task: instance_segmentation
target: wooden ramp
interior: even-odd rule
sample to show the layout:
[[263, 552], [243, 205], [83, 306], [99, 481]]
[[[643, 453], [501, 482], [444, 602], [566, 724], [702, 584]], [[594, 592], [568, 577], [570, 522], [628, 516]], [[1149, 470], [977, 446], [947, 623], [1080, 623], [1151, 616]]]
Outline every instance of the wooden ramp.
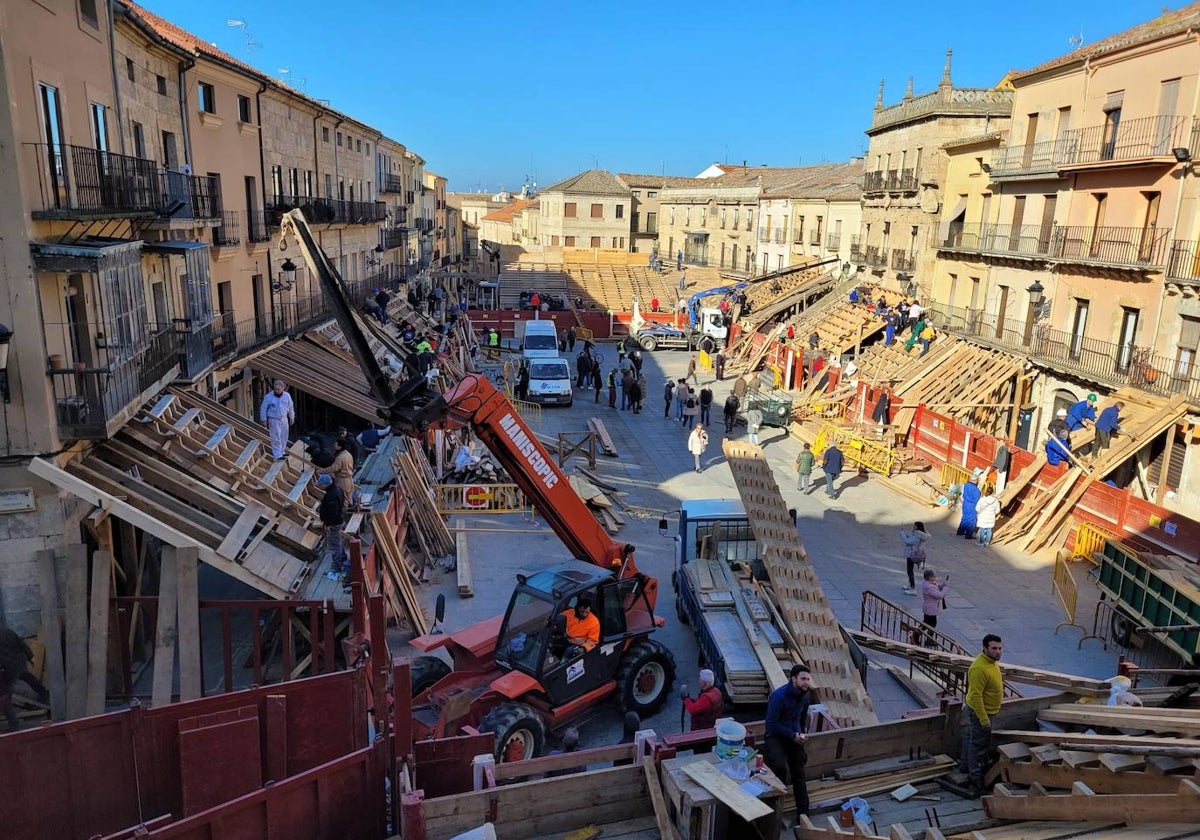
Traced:
[[760, 548], [782, 618], [813, 673], [819, 696], [833, 718], [842, 727], [874, 724], [878, 721], [869, 697], [851, 660], [850, 651], [787, 509], [769, 464], [759, 446], [725, 439], [723, 449]]

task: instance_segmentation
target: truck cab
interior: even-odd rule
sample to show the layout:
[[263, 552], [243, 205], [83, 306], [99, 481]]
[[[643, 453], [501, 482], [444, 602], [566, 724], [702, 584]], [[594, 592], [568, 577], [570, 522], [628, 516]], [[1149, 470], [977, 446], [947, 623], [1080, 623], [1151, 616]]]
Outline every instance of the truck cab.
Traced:
[[557, 358], [559, 354], [559, 344], [556, 323], [551, 320], [539, 320], [525, 322], [522, 340], [522, 358], [527, 359], [542, 359]]
[[541, 404], [554, 404], [570, 406], [573, 400], [572, 379], [568, 361], [561, 358], [531, 358], [522, 363], [528, 367], [529, 375], [528, 393], [526, 397], [529, 401]]

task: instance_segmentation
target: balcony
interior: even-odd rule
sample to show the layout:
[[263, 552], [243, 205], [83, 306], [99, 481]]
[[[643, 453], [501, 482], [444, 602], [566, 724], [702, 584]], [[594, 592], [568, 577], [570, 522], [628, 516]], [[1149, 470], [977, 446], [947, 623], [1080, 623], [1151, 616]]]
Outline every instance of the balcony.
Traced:
[[1006, 256], [1027, 257], [1064, 263], [1147, 270], [1161, 269], [1167, 262], [1169, 231], [1152, 228], [1135, 228], [1029, 225], [1025, 226], [999, 225], [953, 224], [939, 245], [940, 250]]
[[870, 267], [875, 268], [882, 269], [887, 267], [887, 259], [886, 250], [882, 250], [877, 246], [866, 246], [863, 253], [863, 262]]
[[155, 161], [84, 147], [61, 144], [25, 144], [27, 153], [33, 160], [37, 174], [42, 209], [33, 211], [33, 218], [78, 220], [159, 214], [164, 208], [163, 184], [158, 165]]
[[272, 225], [277, 226], [277, 215], [271, 211], [249, 210], [247, 214], [247, 240], [252, 243], [268, 242], [270, 238], [270, 229]]
[[390, 193], [399, 194], [403, 192], [403, 180], [402, 176], [389, 174], [384, 176], [381, 180], [379, 189], [381, 193]]
[[893, 249], [891, 253], [891, 267], [898, 272], [912, 272], [915, 264], [915, 254], [902, 249]]
[[772, 234], [773, 241], [777, 244], [784, 244], [786, 241], [786, 234], [784, 228], [775, 228]]
[[984, 343], [1030, 357], [1048, 368], [1066, 371], [1093, 381], [1117, 388], [1127, 386], [1162, 396], [1185, 395], [1193, 406], [1200, 405], [1200, 365], [1181, 372], [1176, 359], [1154, 354], [1148, 348], [1119, 344], [1050, 328], [1041, 323], [1005, 319], [992, 314], [934, 303], [929, 310], [934, 324], [940, 329], [979, 340]]
[[213, 229], [213, 246], [231, 246], [239, 244], [241, 239], [239, 216], [238, 211], [221, 211], [220, 217], [221, 223]]
[[1200, 286], [1200, 244], [1196, 241], [1190, 241], [1174, 240], [1171, 245], [1166, 272], [1167, 279], [1178, 283]]
[[381, 246], [386, 250], [392, 250], [398, 248], [404, 247], [407, 237], [407, 231], [400, 229], [386, 229], [381, 232], [380, 241]]
[[840, 250], [842, 237], [841, 233], [829, 233], [826, 239], [826, 249], [830, 251], [836, 251]]
[[851, 237], [850, 253], [852, 261], [861, 264], [865, 264], [865, 252], [861, 236], [856, 235]]
[[809, 244], [813, 246], [819, 246], [821, 243], [821, 232], [818, 230], [812, 230], [809, 235]]
[[762, 243], [766, 243], [770, 242], [770, 231], [766, 228], [759, 228], [758, 233], [758, 241]]
[[53, 366], [46, 371], [52, 382], [59, 433], [64, 440], [102, 440], [114, 433], [143, 401], [176, 376], [179, 370], [180, 352], [179, 335], [172, 325], [146, 325], [144, 338], [116, 338], [121, 330], [108, 323], [46, 323], [48, 347], [81, 348], [67, 353], [72, 357], [51, 356]]
[[348, 201], [304, 196], [274, 195], [269, 205], [271, 226], [277, 227], [283, 214], [293, 209], [300, 209], [310, 223], [333, 224], [372, 224], [387, 220], [387, 202]]
[[883, 170], [867, 172], [864, 177], [864, 192], [882, 192], [884, 189], [884, 180], [885, 174]]
[[1059, 143], [1055, 141], [1008, 147], [997, 152], [990, 165], [990, 177], [994, 179], [1057, 175], [1059, 155], [1058, 151]]
[[899, 170], [887, 170], [884, 182], [884, 189], [887, 191], [899, 191], [900, 174]]
[[900, 171], [897, 190], [901, 192], [916, 192], [918, 188], [918, 178], [915, 169], [904, 169]]
[[212, 327], [211, 342], [212, 355], [214, 362], [220, 364], [247, 354], [287, 335], [287, 330], [283, 318], [269, 312], [259, 319], [253, 317], [234, 322], [233, 312], [222, 312], [215, 315]]
[[658, 226], [656, 218], [655, 220], [649, 220], [645, 222], [640, 233], [651, 235], [656, 235], [658, 232]]
[[168, 170], [160, 173], [162, 181], [161, 188], [163, 210], [170, 210], [172, 206], [184, 205], [169, 216], [170, 220], [215, 220], [220, 218], [222, 208], [218, 178], [210, 176], [196, 176], [177, 171]]
[[1172, 148], [1191, 146], [1192, 118], [1169, 115], [1161, 115], [1138, 119], [1127, 120], [1063, 132], [1058, 152], [1058, 162], [1060, 170], [1099, 164], [1122, 163], [1157, 158], [1167, 162], [1174, 162]]

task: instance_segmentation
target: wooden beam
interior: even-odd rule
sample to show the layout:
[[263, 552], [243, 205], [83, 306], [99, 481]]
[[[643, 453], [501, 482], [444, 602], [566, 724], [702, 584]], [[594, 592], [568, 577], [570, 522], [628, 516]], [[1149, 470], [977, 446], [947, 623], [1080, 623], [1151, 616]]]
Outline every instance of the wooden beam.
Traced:
[[1167, 478], [1177, 434], [1177, 424], [1173, 424], [1168, 428], [1162, 458], [1157, 489], [1155, 493], [1154, 504], [1162, 506], [1167, 488]]
[[[85, 711], [88, 716], [101, 714], [105, 711], [107, 680], [107, 656], [112, 566], [113, 559], [110, 551], [98, 550], [92, 554], [90, 625], [88, 637], [87, 686]], [[109, 538], [108, 543], [111, 549], [111, 519], [107, 518]]]
[[652, 756], [648, 755], [643, 758], [642, 766], [646, 777], [646, 782], [658, 830], [663, 840], [673, 840], [677, 835], [671, 823], [668, 808], [664, 798], [661, 782]]
[[1135, 745], [1155, 747], [1200, 747], [1200, 739], [1192, 739], [1150, 736], [1101, 735], [1078, 733], [1071, 733], [1013, 730], [994, 730], [992, 734], [997, 741], [1015, 741], [1057, 745], [1065, 741], [1070, 741], [1075, 749], [1084, 749], [1080, 744], [1111, 745]]
[[177, 600], [178, 596], [177, 565], [177, 550], [174, 546], [164, 545], [161, 552], [158, 604], [151, 705], [155, 707], [171, 703], [173, 695], [175, 648], [177, 629]]
[[1127, 794], [1097, 795], [1081, 782], [1074, 784], [1071, 795], [1015, 795], [1003, 784], [996, 786], [996, 794], [983, 798], [984, 809], [992, 818], [1014, 820], [1079, 820], [1098, 821], [1117, 820], [1132, 824], [1150, 822], [1159, 823], [1195, 823], [1200, 812], [1200, 789], [1194, 781], [1181, 780], [1178, 792], [1173, 794]]
[[135, 504], [99, 489], [42, 458], [33, 458], [27, 467], [31, 473], [92, 504], [108, 508], [112, 514], [175, 547], [191, 546], [197, 548], [200, 559], [271, 598], [286, 599], [293, 596], [287, 590], [248, 571], [241, 565], [221, 557], [210, 547], [140, 510]]
[[179, 700], [191, 700], [200, 698], [203, 693], [203, 683], [201, 667], [199, 607], [197, 571], [198, 553], [194, 547], [181, 547], [175, 551], [177, 587], [177, 622], [179, 673]]
[[62, 609], [59, 602], [55, 565], [55, 552], [44, 548], [36, 553], [41, 601], [43, 639], [45, 643], [44, 677], [50, 696], [51, 720], [62, 721], [66, 716], [66, 688], [63, 655]]
[[64, 575], [66, 582], [66, 596], [63, 603], [66, 636], [65, 649], [66, 697], [66, 719], [75, 719], [85, 715], [87, 704], [87, 622], [88, 618], [87, 605], [87, 547], [81, 544], [73, 544], [64, 547]]
[[739, 816], [748, 822], [773, 813], [772, 807], [742, 791], [736, 782], [720, 773], [714, 766], [703, 758], [681, 768], [685, 775], [710, 792], [715, 798], [723, 803]]

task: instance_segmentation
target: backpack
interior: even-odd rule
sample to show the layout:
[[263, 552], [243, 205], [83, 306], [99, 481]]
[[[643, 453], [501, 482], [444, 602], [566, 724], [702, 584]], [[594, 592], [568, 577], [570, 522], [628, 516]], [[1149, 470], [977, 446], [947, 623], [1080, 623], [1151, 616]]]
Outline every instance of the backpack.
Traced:
[[694, 398], [689, 397], [686, 403], [686, 408], [691, 409], [696, 408], [696, 402]]

